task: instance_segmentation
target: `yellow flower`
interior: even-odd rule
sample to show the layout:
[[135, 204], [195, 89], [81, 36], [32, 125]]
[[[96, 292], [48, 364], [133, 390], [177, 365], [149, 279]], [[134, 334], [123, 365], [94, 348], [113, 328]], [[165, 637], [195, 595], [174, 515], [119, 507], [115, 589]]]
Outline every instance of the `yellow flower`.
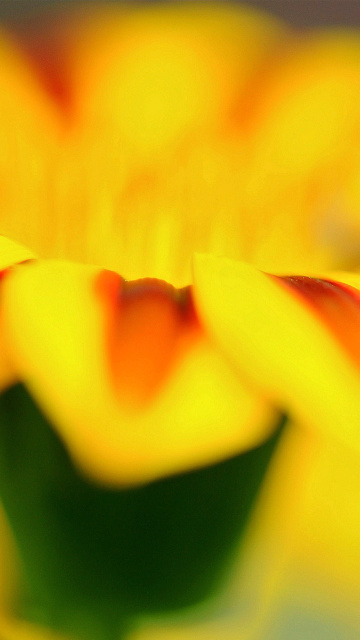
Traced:
[[[225, 174], [219, 177], [227, 190], [228, 167], [221, 168], [224, 157], [238, 169], [243, 143], [236, 145], [232, 113], [266, 56], [285, 29], [266, 16], [229, 7], [171, 6], [164, 5], [139, 12], [125, 9], [89, 12], [89, 21], [59, 33], [60, 80], [66, 87], [67, 104], [62, 100], [56, 102], [32, 79], [29, 131], [16, 120], [23, 117], [23, 106], [16, 112], [22, 80], [14, 67], [14, 53], [5, 49], [5, 69], [19, 79], [10, 98], [15, 112], [6, 112], [9, 135], [23, 135], [28, 145], [12, 144], [24, 163], [33, 161], [32, 149], [35, 125], [40, 157], [32, 177], [22, 171], [7, 206], [3, 234], [26, 245], [43, 259], [15, 270], [3, 292], [8, 302], [4, 330], [18, 375], [41, 401], [80, 466], [100, 481], [116, 485], [153, 479], [159, 476], [215, 461], [262, 442], [275, 426], [276, 413], [232, 371], [192, 314], [192, 293], [181, 289], [191, 284], [191, 260], [194, 249], [223, 250], [241, 256], [237, 242], [240, 219], [237, 203], [219, 207], [221, 184], [211, 210], [203, 199], [220, 167]], [[28, 216], [37, 225], [30, 235], [20, 213], [26, 209], [17, 198], [18, 190], [30, 205]], [[126, 284], [118, 274], [128, 279], [155, 278], [171, 282]], [[38, 320], [46, 324], [47, 345], [42, 327], [37, 326]], [[30, 68], [22, 72], [31, 85]], [[21, 319], [20, 299], [24, 305], [24, 324]], [[248, 52], [245, 60], [240, 51], [245, 44]], [[30, 193], [36, 177], [37, 193]], [[117, 273], [101, 272], [104, 267]], [[8, 121], [14, 119], [14, 132]]]
[[[332, 463], [338, 466], [346, 487], [350, 481], [335, 455], [337, 446], [354, 470], [359, 452], [360, 377], [358, 371], [359, 276], [327, 271], [357, 266], [359, 229], [358, 168], [360, 38], [344, 31], [293, 34], [274, 18], [239, 6], [183, 3], [136, 8], [107, 6], [72, 16], [53, 34], [47, 62], [23, 56], [4, 33], [0, 45], [0, 179], [1, 359], [0, 363], [2, 447], [0, 466], [4, 505], [22, 557], [21, 601], [6, 596], [1, 631], [5, 638], [31, 638], [31, 629], [8, 620], [7, 609], [39, 622], [39, 601], [48, 613], [43, 625], [85, 637], [101, 637], [98, 616], [115, 638], [123, 614], [125, 635], [139, 618], [194, 605], [214, 592], [240, 538], [277, 440], [279, 420], [285, 412], [292, 419], [288, 447], [281, 445], [274, 477], [264, 501], [264, 536], [254, 547], [268, 562], [261, 617], [248, 627], [238, 615], [200, 627], [157, 630], [158, 637], [210, 637], [266, 634], [270, 608], [287, 579], [273, 580], [282, 571], [286, 542], [274, 524], [275, 500], [283, 518], [289, 498], [281, 483], [297, 465], [299, 486], [293, 521], [299, 524], [304, 513], [311, 539], [311, 510], [323, 505]], [[316, 489], [314, 501], [301, 472], [308, 449], [320, 442], [312, 472]], [[340, 558], [335, 569], [348, 585], [351, 569], [343, 570]], [[297, 450], [290, 441], [301, 427], [305, 434]], [[289, 526], [291, 544], [296, 547], [295, 527]], [[335, 543], [329, 534], [329, 555]]]

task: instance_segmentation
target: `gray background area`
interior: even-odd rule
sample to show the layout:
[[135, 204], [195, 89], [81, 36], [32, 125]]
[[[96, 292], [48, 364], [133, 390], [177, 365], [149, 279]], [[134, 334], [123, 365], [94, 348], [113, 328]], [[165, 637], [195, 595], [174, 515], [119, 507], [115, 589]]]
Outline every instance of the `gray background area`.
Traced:
[[[249, 0], [243, 4], [266, 9], [276, 15], [282, 17], [295, 26], [304, 27], [316, 25], [333, 25], [360, 26], [360, 0]], [[61, 13], [76, 8], [86, 11], [96, 0], [79, 1], [75, 0], [0, 0], [0, 20], [6, 23], [25, 25], [29, 26], [36, 23], [41, 19], [46, 20], [61, 19]], [[148, 2], [129, 2], [125, 4], [148, 4]], [[110, 4], [121, 4], [113, 0]], [[188, 3], [192, 0], [183, 0]]]

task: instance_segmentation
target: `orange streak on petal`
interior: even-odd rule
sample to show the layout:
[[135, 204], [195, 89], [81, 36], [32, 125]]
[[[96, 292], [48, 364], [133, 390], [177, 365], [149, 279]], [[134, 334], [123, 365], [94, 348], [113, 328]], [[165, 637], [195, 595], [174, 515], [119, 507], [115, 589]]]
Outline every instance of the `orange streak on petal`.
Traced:
[[99, 293], [106, 302], [108, 321], [106, 340], [106, 346], [110, 377], [121, 399], [137, 406], [146, 404], [153, 398], [170, 373], [177, 360], [186, 350], [199, 333], [199, 324], [194, 310], [190, 287], [178, 290], [164, 281], [148, 278], [128, 282], [113, 272], [105, 271], [99, 276], [96, 287]]
[[[1, 353], [0, 362], [0, 392], [19, 381], [19, 375], [13, 363], [9, 357], [6, 340], [4, 336], [3, 319], [2, 313], [0, 316], [0, 355]], [[15, 264], [23, 264], [27, 262], [30, 262], [31, 258], [27, 258], [18, 262], [13, 265], [12, 264], [5, 268], [0, 270], [0, 292], [2, 296], [2, 290], [1, 288], [4, 280], [13, 270]]]
[[288, 276], [278, 278], [287, 285], [296, 290], [317, 313], [358, 366], [360, 366], [360, 292], [352, 286], [334, 281], [303, 276]]

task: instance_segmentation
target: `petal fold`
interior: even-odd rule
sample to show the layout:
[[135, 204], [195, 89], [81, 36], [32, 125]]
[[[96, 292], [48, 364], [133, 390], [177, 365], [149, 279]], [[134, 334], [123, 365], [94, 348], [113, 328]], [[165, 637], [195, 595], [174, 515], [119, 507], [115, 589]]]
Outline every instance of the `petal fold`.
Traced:
[[[360, 375], [358, 367], [330, 327], [309, 304], [293, 291], [289, 290], [280, 279], [275, 279], [246, 264], [212, 256], [201, 255], [196, 257], [194, 271], [194, 287], [195, 303], [202, 321], [227, 355], [246, 376], [259, 386], [266, 395], [303, 423], [324, 434], [334, 436], [360, 449], [359, 417], [360, 413]], [[346, 319], [342, 330], [346, 331]]]
[[[267, 438], [275, 426], [276, 416], [274, 410], [240, 380], [203, 331], [176, 357], [170, 371], [144, 406], [129, 402], [128, 390], [124, 395], [121, 383], [117, 392], [109, 363], [108, 339], [109, 321], [113, 312], [113, 293], [110, 289], [108, 304], [95, 292], [101, 270], [67, 263], [46, 261], [27, 265], [14, 271], [4, 282], [4, 317], [9, 354], [21, 378], [27, 385], [64, 440], [71, 454], [86, 472], [101, 482], [117, 485], [147, 481], [154, 478], [214, 462], [255, 446]], [[135, 356], [121, 346], [118, 357], [125, 357], [124, 370], [130, 370], [127, 359]], [[139, 318], [134, 318], [139, 328], [138, 340], [141, 345], [145, 326]], [[135, 351], [136, 334], [129, 337]], [[121, 361], [117, 365], [121, 381]]]

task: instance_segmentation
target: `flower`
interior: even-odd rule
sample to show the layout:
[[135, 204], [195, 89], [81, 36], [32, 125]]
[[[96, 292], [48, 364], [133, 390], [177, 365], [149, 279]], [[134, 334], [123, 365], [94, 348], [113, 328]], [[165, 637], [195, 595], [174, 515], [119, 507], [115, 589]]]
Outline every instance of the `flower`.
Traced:
[[[283, 478], [296, 485], [293, 521], [299, 524], [306, 515], [311, 538], [311, 511], [320, 501], [325, 520], [324, 493], [332, 463], [346, 476], [335, 452], [338, 447], [354, 470], [358, 452], [359, 381], [357, 336], [359, 276], [327, 271], [357, 265], [358, 210], [357, 201], [359, 94], [358, 80], [359, 36], [342, 32], [295, 35], [273, 18], [241, 7], [185, 4], [132, 9], [94, 8], [83, 18], [73, 16], [54, 34], [46, 65], [34, 55], [28, 60], [3, 35], [0, 55], [0, 115], [4, 154], [0, 256], [1, 280], [1, 428], [0, 483], [5, 510], [20, 553], [19, 592], [10, 605], [23, 617], [43, 623], [62, 632], [88, 638], [132, 633], [143, 617], [194, 606], [216, 592], [248, 522], [250, 512], [273, 454], [279, 461], [265, 489], [263, 538], [254, 545], [271, 566], [263, 581], [267, 586], [281, 572], [283, 535], [274, 524], [275, 500], [283, 518], [289, 501]], [[312, 448], [317, 492], [312, 503], [302, 469]], [[5, 618], [2, 633], [19, 637], [20, 628]], [[263, 630], [271, 617], [264, 603], [257, 623]], [[229, 638], [242, 623], [235, 614], [229, 621]], [[278, 428], [285, 412], [294, 423], [284, 431]], [[219, 633], [212, 623], [203, 633]], [[263, 541], [271, 540], [269, 559]]]

